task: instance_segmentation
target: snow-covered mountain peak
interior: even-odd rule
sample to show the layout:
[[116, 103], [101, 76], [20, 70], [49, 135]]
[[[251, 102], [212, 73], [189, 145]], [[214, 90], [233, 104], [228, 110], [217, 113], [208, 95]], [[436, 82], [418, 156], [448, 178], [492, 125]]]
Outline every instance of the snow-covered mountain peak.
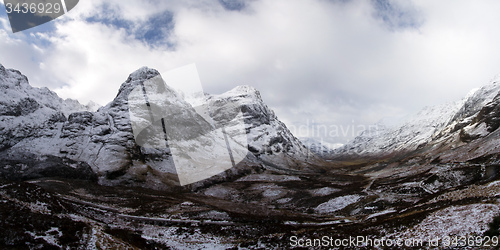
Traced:
[[258, 90], [251, 86], [247, 85], [242, 85], [238, 86], [229, 91], [228, 93], [244, 93], [251, 94], [258, 93]]
[[414, 150], [420, 145], [426, 143], [439, 133], [452, 119], [452, 118], [461, 107], [464, 101], [463, 100], [455, 102], [451, 102], [435, 106], [427, 106], [414, 115], [411, 116], [399, 126], [386, 126], [383, 124], [377, 124], [364, 131], [350, 142], [334, 151], [335, 155], [371, 155], [388, 154], [395, 151], [401, 151]]
[[85, 106], [87, 107], [88, 111], [95, 112], [103, 105], [101, 105], [93, 101], [89, 101]]
[[139, 69], [130, 74], [127, 79], [120, 87], [118, 92], [117, 97], [121, 96], [125, 98], [133, 89], [141, 84], [145, 81], [161, 74], [156, 70], [147, 67], [143, 67]]
[[153, 69], [145, 66], [138, 69], [129, 75], [129, 76], [126, 82], [133, 82], [138, 80], [142, 80], [149, 79], [156, 76], [160, 74], [156, 69]]
[[[32, 112], [46, 110], [49, 112], [60, 111], [67, 116], [72, 112], [85, 111], [89, 109], [77, 101], [72, 99], [62, 99], [55, 93], [45, 87], [39, 88], [31, 86], [28, 81], [28, 78], [19, 71], [12, 69], [7, 69], [2, 65], [0, 63], [0, 91], [0, 106], [3, 111], [8, 110], [12, 114], [27, 114]], [[20, 113], [17, 111], [24, 110]]]
[[398, 126], [394, 127], [387, 127], [380, 124], [363, 132], [352, 141], [335, 151], [335, 155], [380, 155], [389, 154], [395, 152], [406, 152], [414, 150], [423, 145], [440, 138], [447, 138], [447, 135], [454, 132], [470, 123], [477, 114], [489, 103], [493, 101], [500, 91], [500, 82], [497, 76], [489, 84], [477, 89], [473, 89], [461, 100], [434, 106], [427, 106]]
[[[156, 69], [152, 69], [147, 67], [143, 67], [130, 74], [126, 81], [120, 86], [117, 96], [110, 103], [103, 107], [108, 113], [112, 108], [116, 112], [128, 111], [128, 100], [129, 96], [134, 90], [141, 89], [145, 86], [144, 83], [151, 80], [156, 79], [161, 80], [161, 78], [155, 78], [157, 77], [161, 77], [160, 73]], [[174, 102], [178, 105], [185, 107], [191, 106], [185, 101], [181, 95], [170, 86], [166, 84], [161, 84], [161, 90], [157, 90], [164, 97], [163, 101], [167, 102]]]
[[1, 85], [13, 88], [14, 87], [22, 87], [20, 86], [26, 87], [27, 81], [28, 83], [28, 78], [17, 70], [11, 69], [6, 69], [1, 63], [0, 66], [0, 77], [1, 75], [0, 83]]
[[500, 79], [494, 78], [490, 83], [478, 89], [472, 90], [469, 93], [464, 99], [463, 105], [453, 118], [452, 121], [464, 119], [468, 117], [472, 116], [479, 112], [482, 107], [493, 100], [495, 96], [499, 93], [500, 89]]
[[241, 97], [252, 97], [256, 99], [261, 99], [260, 93], [258, 90], [251, 86], [247, 85], [240, 85], [228, 91], [217, 96], [220, 98], [230, 97], [234, 98]]
[[331, 154], [333, 150], [343, 146], [343, 144], [337, 143], [331, 143], [327, 142], [320, 138], [320, 139], [313, 138], [309, 137], [301, 137], [299, 139], [305, 147], [309, 149], [312, 152], [320, 156], [327, 156]]

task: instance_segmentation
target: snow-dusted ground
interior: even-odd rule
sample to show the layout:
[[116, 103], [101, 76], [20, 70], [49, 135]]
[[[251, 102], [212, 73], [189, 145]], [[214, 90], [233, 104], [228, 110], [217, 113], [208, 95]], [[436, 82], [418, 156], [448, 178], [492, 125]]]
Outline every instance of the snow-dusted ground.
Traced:
[[264, 174], [251, 174], [253, 175], [248, 175], [241, 178], [236, 181], [261, 181], [276, 182], [295, 181], [299, 181], [301, 177], [296, 176], [284, 175]]
[[400, 234], [399, 237], [406, 238], [428, 239], [437, 237], [454, 236], [480, 236], [488, 229], [488, 225], [492, 220], [494, 216], [498, 215], [500, 210], [498, 204], [469, 204], [471, 205], [453, 206], [442, 209], [432, 213], [416, 226], [408, 229]]
[[383, 211], [371, 214], [366, 218], [369, 219], [379, 216], [388, 214], [392, 213], [397, 212], [395, 209], [391, 208], [392, 209], [383, 210]]
[[310, 191], [311, 194], [317, 196], [324, 196], [329, 195], [336, 192], [340, 191], [340, 189], [328, 187], [324, 187], [322, 188], [311, 190]]
[[235, 246], [232, 244], [227, 244], [227, 239], [204, 233], [200, 232], [200, 230], [196, 228], [193, 232], [187, 233], [180, 233], [181, 229], [178, 227], [162, 227], [147, 225], [145, 225], [141, 228], [142, 232], [142, 237], [149, 240], [153, 240], [157, 242], [160, 242], [170, 247], [181, 250], [186, 249], [186, 250], [191, 249], [225, 249]]
[[359, 195], [347, 195], [345, 196], [337, 197], [326, 202], [321, 204], [315, 208], [315, 211], [321, 214], [330, 213], [340, 210], [358, 201], [363, 197]]

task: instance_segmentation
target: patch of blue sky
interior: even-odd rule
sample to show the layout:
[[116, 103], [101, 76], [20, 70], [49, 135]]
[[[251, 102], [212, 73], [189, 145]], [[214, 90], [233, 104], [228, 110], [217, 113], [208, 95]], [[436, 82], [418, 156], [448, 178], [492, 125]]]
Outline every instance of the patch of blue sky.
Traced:
[[[44, 39], [36, 34], [46, 34], [50, 36], [56, 29], [55, 23], [57, 20], [55, 21], [51, 21], [17, 33], [13, 33], [11, 27], [6, 27], [0, 26], [0, 28], [6, 30], [6, 33], [13, 39], [18, 39], [28, 44], [35, 45], [40, 48], [46, 48], [52, 44], [46, 39]], [[0, 6], [0, 18], [7, 20], [8, 25], [11, 25], [4, 5]]]
[[387, 27], [393, 30], [410, 29], [418, 29], [422, 24], [422, 20], [417, 10], [409, 3], [403, 6], [394, 1], [388, 0], [371, 0], [375, 10], [374, 16], [379, 19], [382, 20]]
[[145, 42], [151, 46], [172, 48], [175, 46], [169, 38], [171, 32], [174, 28], [174, 23], [173, 14], [169, 11], [164, 11], [166, 12], [159, 13], [151, 17], [145, 22], [139, 26], [135, 33], [135, 37]]
[[235, 11], [239, 11], [243, 10], [246, 6], [245, 1], [243, 0], [219, 0], [219, 2], [226, 10]]
[[131, 33], [134, 28], [133, 22], [122, 18], [116, 12], [113, 8], [111, 8], [109, 4], [105, 3], [103, 3], [101, 9], [102, 10], [98, 12], [94, 15], [86, 18], [86, 21], [90, 23], [100, 23], [119, 29], [121, 28], [130, 33]]
[[97, 15], [86, 18], [86, 21], [90, 23], [101, 23], [105, 25], [110, 26], [116, 29], [123, 29], [129, 35], [153, 47], [173, 47], [174, 45], [168, 39], [172, 29], [174, 28], [173, 15], [169, 10], [152, 16], [143, 21], [135, 22], [121, 18], [119, 16], [112, 13], [102, 14], [106, 11], [104, 11]]

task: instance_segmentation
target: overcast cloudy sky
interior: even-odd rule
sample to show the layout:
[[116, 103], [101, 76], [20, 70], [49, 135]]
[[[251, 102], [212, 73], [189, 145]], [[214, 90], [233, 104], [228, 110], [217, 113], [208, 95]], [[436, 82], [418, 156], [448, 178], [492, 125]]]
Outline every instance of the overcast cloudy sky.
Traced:
[[12, 34], [4, 7], [0, 8], [0, 63], [9, 68], [18, 69], [28, 76], [32, 85], [49, 87], [65, 98], [73, 98], [85, 103], [91, 100], [104, 105], [113, 99], [120, 85], [131, 72], [143, 66], [155, 68], [161, 72], [195, 62], [204, 88], [207, 93], [218, 94], [245, 83], [259, 89], [264, 100], [290, 128], [304, 128], [325, 125], [338, 131], [337, 137], [334, 133], [318, 135], [331, 142], [345, 142], [363, 127], [388, 117], [397, 117], [413, 113], [425, 106], [439, 104], [459, 99], [471, 89], [486, 84], [500, 72], [500, 1], [426, 0], [422, 1], [396, 0], [353, 1], [341, 0], [280, 0], [220, 1], [190, 0], [155, 1], [117, 0], [82, 0], [72, 11], [57, 20], [26, 31]]

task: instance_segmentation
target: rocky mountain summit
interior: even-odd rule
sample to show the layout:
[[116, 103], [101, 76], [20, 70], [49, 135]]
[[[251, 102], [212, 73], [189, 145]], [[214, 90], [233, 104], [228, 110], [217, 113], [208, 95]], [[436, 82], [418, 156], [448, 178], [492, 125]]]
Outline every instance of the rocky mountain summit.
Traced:
[[[149, 187], [160, 188], [165, 185], [178, 185], [179, 181], [170, 149], [153, 149], [139, 146], [136, 142], [131, 123], [129, 105], [129, 96], [134, 89], [150, 79], [159, 76], [158, 71], [148, 68], [142, 68], [131, 74], [121, 86], [114, 100], [94, 113], [74, 100], [63, 100], [47, 88], [40, 89], [30, 86], [27, 78], [18, 71], [0, 67], [0, 77], [1, 99], [0, 106], [0, 156], [4, 165], [13, 166], [10, 170], [2, 170], [4, 177], [11, 176], [15, 168], [18, 177], [28, 178], [33, 175], [42, 176], [47, 172], [46, 168], [60, 166], [72, 171], [84, 168], [79, 178], [97, 178], [101, 184], [111, 184], [115, 183], [144, 185]], [[238, 168], [221, 173], [222, 177], [237, 174], [247, 167], [280, 169], [284, 171], [306, 170], [309, 162], [320, 161], [305, 148], [299, 140], [294, 137], [286, 127], [263, 102], [258, 91], [250, 86], [240, 86], [220, 95], [209, 95], [206, 102], [211, 104], [211, 111], [215, 120], [222, 120], [232, 112], [228, 107], [236, 107], [243, 115], [245, 133], [249, 154], [245, 151]], [[164, 117], [169, 121], [181, 117], [194, 121], [199, 120], [194, 107], [186, 102], [172, 89], [167, 86], [168, 95], [165, 101], [169, 103], [170, 117]], [[186, 140], [180, 149], [189, 155], [190, 153], [199, 155], [203, 149], [195, 150], [200, 142]], [[37, 166], [26, 171], [18, 170], [20, 164]], [[204, 152], [207, 156], [203, 161], [208, 163], [214, 152]], [[226, 130], [230, 133], [236, 127], [228, 122]], [[215, 143], [211, 137], [205, 143]], [[180, 134], [186, 135], [187, 130]]]

